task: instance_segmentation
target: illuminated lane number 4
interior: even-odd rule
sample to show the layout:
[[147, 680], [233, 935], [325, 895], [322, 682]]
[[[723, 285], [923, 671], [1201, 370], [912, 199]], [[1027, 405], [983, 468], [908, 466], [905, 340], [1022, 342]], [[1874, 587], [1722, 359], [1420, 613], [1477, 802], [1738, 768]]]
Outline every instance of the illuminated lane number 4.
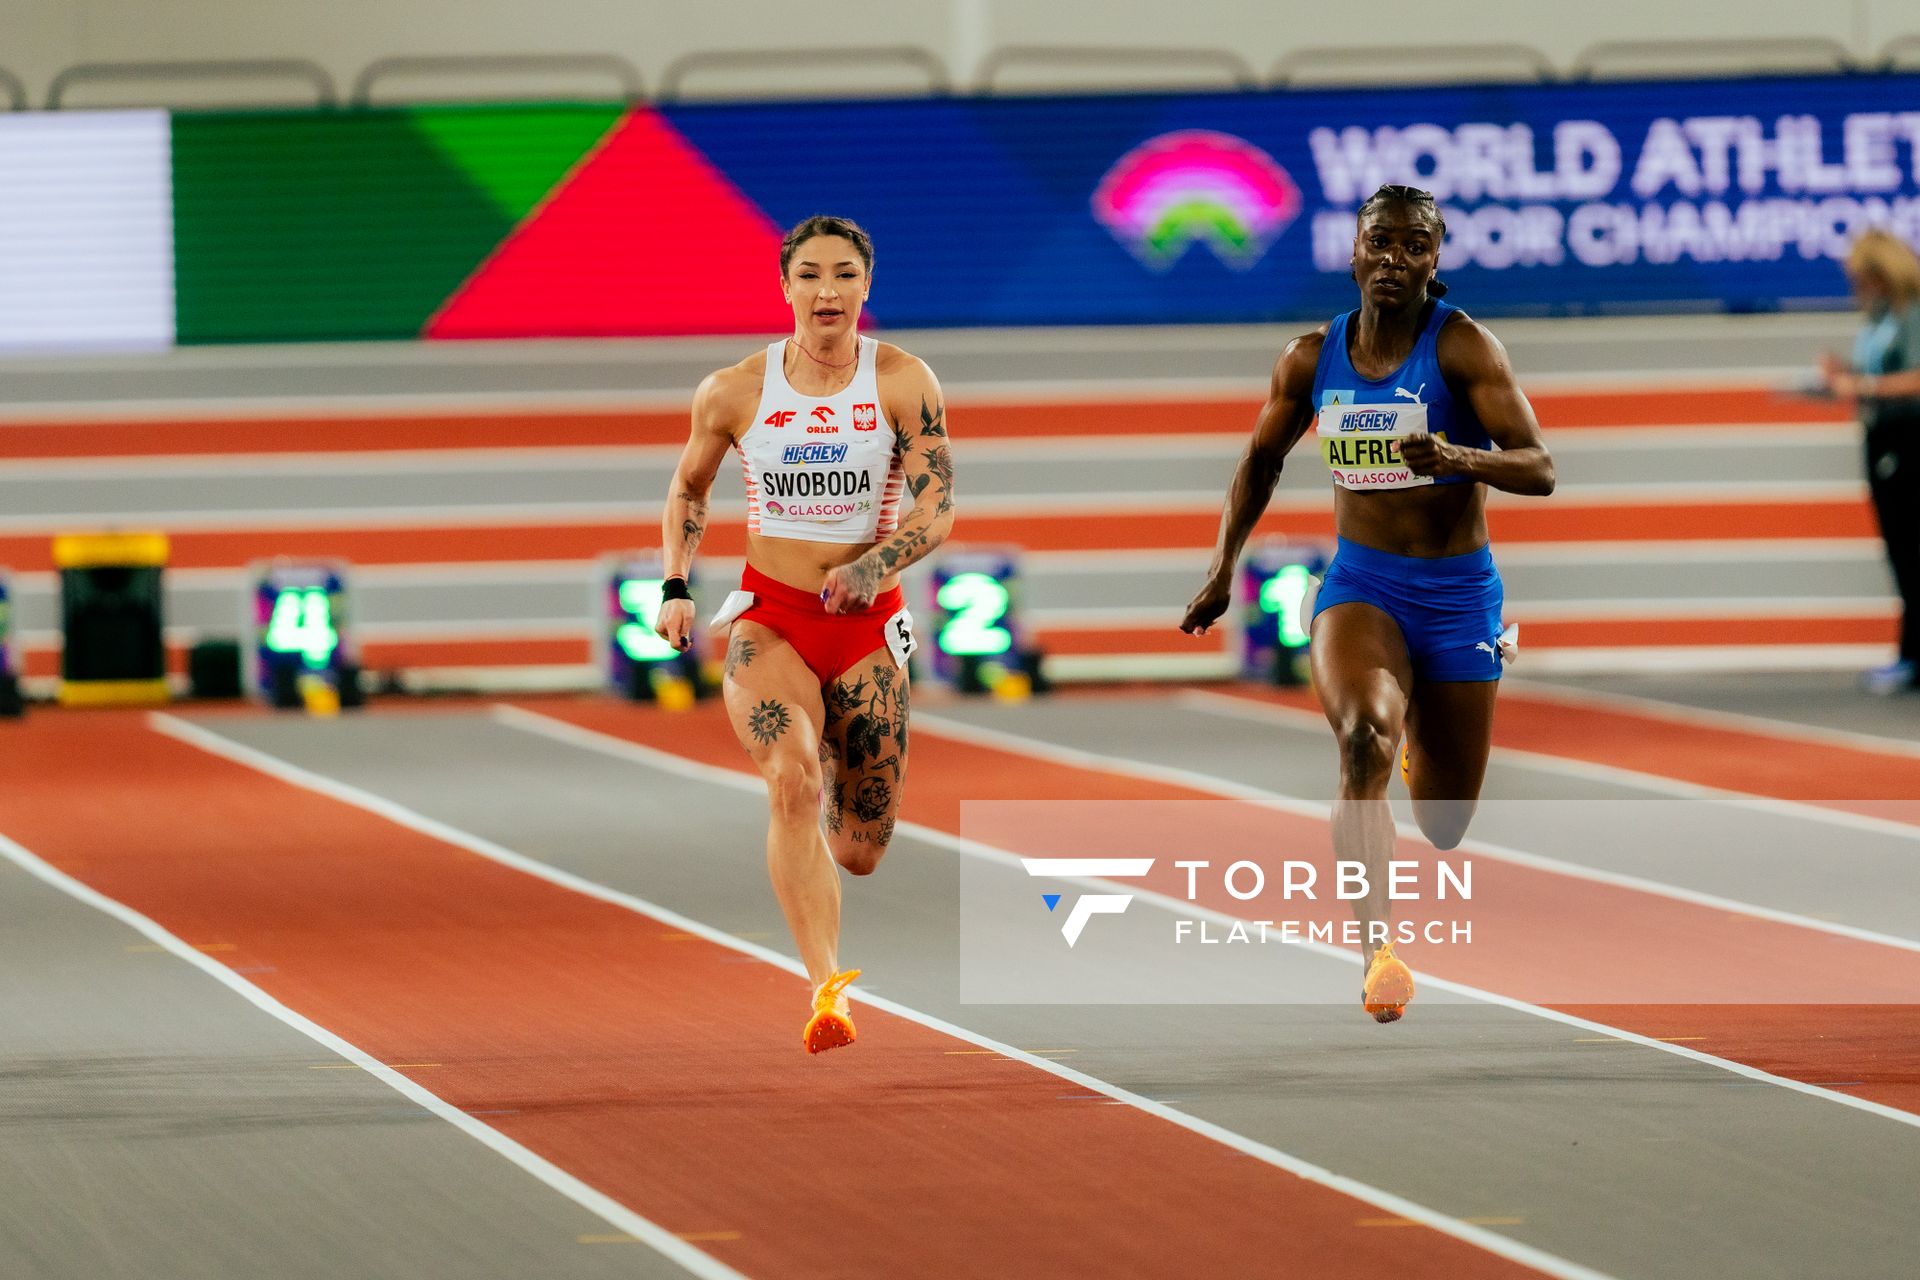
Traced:
[[275, 652], [300, 655], [308, 666], [318, 669], [327, 665], [338, 645], [339, 637], [333, 622], [331, 602], [324, 588], [282, 591], [276, 598], [265, 636], [265, 647]]

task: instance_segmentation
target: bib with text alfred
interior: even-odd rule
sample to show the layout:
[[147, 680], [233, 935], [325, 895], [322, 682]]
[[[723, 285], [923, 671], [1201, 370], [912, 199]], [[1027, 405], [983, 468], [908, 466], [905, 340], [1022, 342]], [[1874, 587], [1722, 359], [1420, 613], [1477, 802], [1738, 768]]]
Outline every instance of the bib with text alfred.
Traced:
[[1402, 489], [1434, 484], [1434, 477], [1414, 474], [1400, 456], [1400, 442], [1409, 436], [1428, 431], [1428, 407], [1424, 404], [1356, 404], [1328, 403], [1317, 414], [1316, 429], [1322, 455], [1337, 485], [1354, 490]]

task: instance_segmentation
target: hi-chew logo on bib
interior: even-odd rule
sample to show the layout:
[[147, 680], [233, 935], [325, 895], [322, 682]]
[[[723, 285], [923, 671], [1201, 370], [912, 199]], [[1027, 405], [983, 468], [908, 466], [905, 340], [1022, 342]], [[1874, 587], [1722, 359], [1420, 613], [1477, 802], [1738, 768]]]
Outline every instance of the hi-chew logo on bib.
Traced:
[[1336, 483], [1350, 489], [1398, 489], [1434, 484], [1434, 477], [1415, 475], [1400, 454], [1400, 442], [1409, 436], [1427, 431], [1427, 406], [1418, 403], [1402, 405], [1328, 403], [1317, 415], [1316, 428], [1322, 455]]
[[1354, 433], [1388, 433], [1394, 431], [1399, 419], [1398, 410], [1369, 407], [1352, 407], [1344, 410], [1339, 419], [1338, 430], [1341, 434]]
[[782, 456], [782, 462], [791, 465], [830, 465], [842, 463], [847, 457], [849, 446], [845, 444], [809, 443], [785, 446]]

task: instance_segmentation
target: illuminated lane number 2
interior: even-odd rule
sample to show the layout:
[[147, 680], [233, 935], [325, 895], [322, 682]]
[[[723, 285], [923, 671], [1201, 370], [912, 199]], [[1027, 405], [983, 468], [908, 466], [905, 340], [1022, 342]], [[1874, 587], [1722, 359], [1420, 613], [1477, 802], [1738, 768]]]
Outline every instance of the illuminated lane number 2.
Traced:
[[266, 647], [276, 652], [300, 655], [309, 666], [319, 668], [326, 666], [338, 645], [338, 633], [333, 624], [330, 599], [323, 588], [283, 590], [276, 598], [265, 636]]
[[939, 588], [935, 603], [949, 615], [939, 634], [939, 646], [945, 653], [958, 656], [983, 656], [1007, 653], [1012, 645], [1012, 632], [1001, 624], [1010, 610], [1011, 598], [1005, 583], [986, 573], [968, 572], [955, 575]]

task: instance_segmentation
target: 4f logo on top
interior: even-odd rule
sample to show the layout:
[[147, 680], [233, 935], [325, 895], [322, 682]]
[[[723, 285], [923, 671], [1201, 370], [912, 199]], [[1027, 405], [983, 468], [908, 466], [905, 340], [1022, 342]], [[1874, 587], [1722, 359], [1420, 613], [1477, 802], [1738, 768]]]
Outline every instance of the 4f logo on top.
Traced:
[[765, 424], [778, 428], [785, 428], [796, 416], [796, 411], [790, 410], [777, 410], [769, 415], [765, 420]]
[[855, 404], [852, 408], [853, 425], [856, 431], [870, 431], [877, 430], [877, 409], [875, 404]]
[[[1022, 857], [1021, 861], [1030, 876], [1075, 879], [1089, 877], [1143, 877], [1150, 871], [1155, 860], [1151, 858], [1038, 858]], [[1129, 894], [1088, 893], [1075, 898], [1060, 929], [1070, 948], [1075, 945], [1092, 916], [1098, 914], [1119, 914], [1126, 911], [1135, 895]], [[1057, 909], [1063, 894], [1042, 894], [1049, 913]]]

